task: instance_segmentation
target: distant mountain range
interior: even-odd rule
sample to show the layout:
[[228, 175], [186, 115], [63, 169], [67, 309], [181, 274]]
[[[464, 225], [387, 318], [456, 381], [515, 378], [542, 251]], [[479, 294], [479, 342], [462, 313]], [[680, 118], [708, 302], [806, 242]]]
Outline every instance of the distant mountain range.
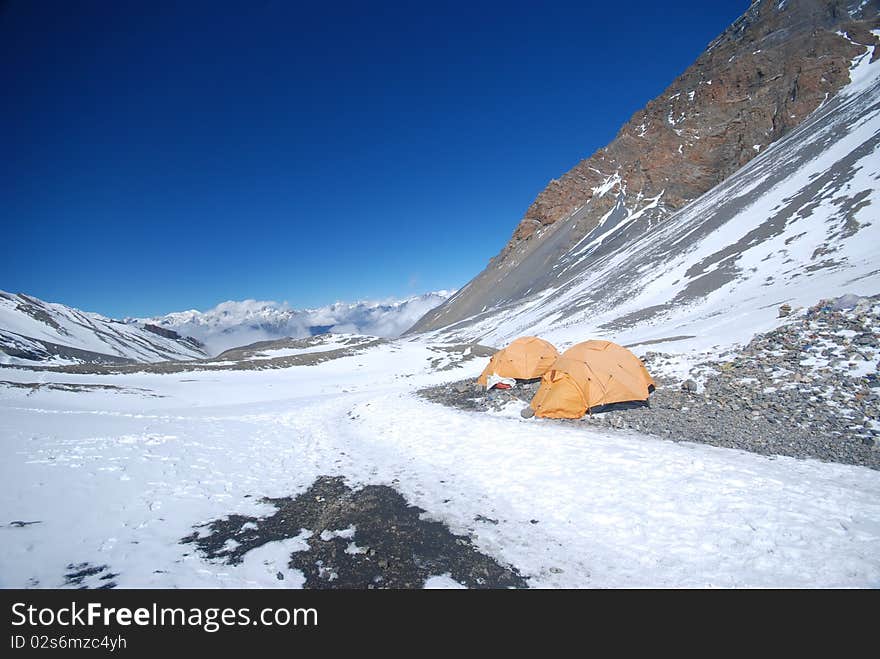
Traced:
[[360, 334], [387, 338], [399, 336], [429, 310], [444, 302], [454, 291], [441, 290], [400, 300], [392, 299], [381, 301], [340, 302], [314, 309], [295, 309], [284, 303], [250, 300], [224, 302], [205, 312], [190, 310], [147, 319], [130, 319], [126, 322], [150, 324], [174, 331], [179, 334], [194, 337], [204, 344], [212, 356], [228, 349], [257, 342], [288, 337], [299, 338], [328, 333], [343, 333]]
[[13, 294], [0, 291], [0, 365], [122, 364], [201, 359], [229, 349], [257, 342], [291, 337], [299, 338], [328, 333], [353, 333], [384, 337], [396, 337], [431, 308], [443, 302], [452, 293], [440, 291], [398, 300], [334, 304], [317, 309], [297, 310], [281, 303], [253, 301], [225, 302], [206, 312], [191, 310], [148, 319], [129, 318], [117, 320], [72, 308], [63, 304], [46, 302], [25, 294]]

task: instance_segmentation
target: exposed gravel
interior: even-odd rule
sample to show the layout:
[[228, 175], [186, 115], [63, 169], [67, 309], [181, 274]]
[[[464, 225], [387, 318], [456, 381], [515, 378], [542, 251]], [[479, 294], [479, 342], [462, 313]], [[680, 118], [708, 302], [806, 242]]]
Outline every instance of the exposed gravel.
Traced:
[[[301, 536], [306, 530], [308, 549], [291, 553], [289, 567], [303, 571], [306, 587], [322, 589], [421, 588], [429, 577], [447, 574], [455, 581], [470, 588], [526, 588], [528, 583], [515, 568], [501, 564], [476, 549], [468, 537], [455, 535], [440, 522], [423, 519], [424, 510], [408, 504], [401, 494], [389, 486], [373, 484], [354, 491], [339, 477], [321, 476], [305, 492], [294, 498], [264, 499], [278, 508], [274, 514], [262, 518], [234, 515], [211, 522], [182, 540], [183, 544], [193, 543], [206, 557], [236, 565], [251, 550], [267, 543]], [[483, 521], [498, 522], [479, 515]]]
[[[880, 469], [880, 363], [875, 362], [880, 354], [880, 296], [865, 298], [847, 297], [823, 301], [811, 308], [794, 312], [782, 327], [756, 337], [732, 360], [699, 364], [685, 381], [657, 377], [657, 388], [647, 404], [622, 405], [576, 420], [533, 419], [531, 423], [558, 423], [589, 427], [630, 429], [677, 441], [691, 441], [765, 454], [817, 459]], [[538, 383], [522, 384], [508, 391], [484, 391], [469, 380], [420, 390], [427, 399], [464, 410], [485, 411], [506, 407], [513, 399], [527, 405], [537, 389]], [[643, 358], [649, 370], [660, 372], [669, 356], [648, 352]]]

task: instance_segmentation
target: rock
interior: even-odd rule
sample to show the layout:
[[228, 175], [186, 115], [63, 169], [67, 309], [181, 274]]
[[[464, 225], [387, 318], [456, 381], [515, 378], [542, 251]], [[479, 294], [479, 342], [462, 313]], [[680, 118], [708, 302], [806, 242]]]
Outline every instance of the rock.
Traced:
[[864, 298], [853, 294], [846, 294], [834, 300], [831, 306], [836, 311], [847, 310], [855, 308]]
[[786, 317], [790, 315], [792, 310], [790, 305], [784, 304], [779, 307], [778, 318], [782, 318]]
[[535, 413], [531, 406], [527, 406], [521, 410], [520, 415], [522, 418], [527, 419], [534, 417]]
[[876, 344], [876, 340], [873, 334], [868, 333], [864, 333], [853, 338], [853, 344], [866, 346], [864, 345], [872, 346]]
[[681, 388], [684, 391], [690, 393], [696, 393], [698, 390], [698, 386], [696, 382], [692, 379], [688, 379], [682, 383]]

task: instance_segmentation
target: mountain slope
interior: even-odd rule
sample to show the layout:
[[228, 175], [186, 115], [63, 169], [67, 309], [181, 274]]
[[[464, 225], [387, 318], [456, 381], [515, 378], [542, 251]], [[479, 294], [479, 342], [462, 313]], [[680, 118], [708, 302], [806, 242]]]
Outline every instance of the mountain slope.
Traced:
[[420, 319], [410, 332], [431, 331], [521, 301], [551, 286], [563, 285], [591, 263], [592, 250], [582, 250], [578, 267], [557, 268], [563, 258], [571, 259], [575, 244], [583, 248], [610, 231], [618, 235], [625, 226], [631, 238], [662, 223], [663, 219], [704, 194], [784, 136], [849, 82], [850, 61], [877, 43], [878, 2], [823, 0], [756, 0], [742, 17], [716, 39], [689, 69], [622, 127], [614, 141], [547, 186], [528, 210], [507, 245], [488, 267], [442, 306]]
[[800, 306], [845, 293], [873, 294], [880, 290], [880, 224], [875, 220], [880, 197], [880, 62], [874, 61], [878, 49], [862, 47], [851, 71], [852, 83], [818, 109], [805, 121], [711, 191], [664, 220], [633, 215], [616, 218], [576, 241], [559, 239], [573, 232], [571, 224], [561, 224], [555, 240], [570, 246], [549, 264], [535, 257], [523, 259], [515, 274], [532, 282], [535, 292], [437, 331], [448, 339], [498, 343], [523, 333], [539, 333], [562, 344], [600, 335], [624, 343], [676, 342], [676, 348], [688, 345], [705, 349], [732, 341], [741, 341], [776, 324], [776, 308], [784, 302]]
[[201, 344], [194, 340], [149, 324], [133, 324], [82, 311], [57, 303], [50, 303], [22, 294], [12, 294], [0, 291], [0, 364], [68, 363], [74, 362], [119, 364], [123, 363], [197, 359], [206, 356]]
[[302, 338], [325, 333], [354, 333], [388, 338], [398, 336], [428, 311], [444, 302], [451, 293], [447, 291], [438, 291], [404, 299], [375, 302], [337, 303], [320, 308], [300, 310], [291, 308], [285, 303], [250, 300], [224, 302], [205, 312], [193, 310], [172, 313], [159, 317], [138, 320], [188, 336], [195, 337], [205, 344], [212, 355], [234, 348], [258, 342], [287, 338]]

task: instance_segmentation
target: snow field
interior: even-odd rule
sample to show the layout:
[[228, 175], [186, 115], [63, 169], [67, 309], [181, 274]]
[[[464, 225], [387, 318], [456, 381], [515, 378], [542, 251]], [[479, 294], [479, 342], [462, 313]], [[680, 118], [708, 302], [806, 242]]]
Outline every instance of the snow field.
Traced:
[[[286, 556], [303, 546], [308, 533], [350, 531], [338, 529], [306, 529], [302, 535], [250, 551], [240, 567], [207, 561], [179, 542], [197, 526], [229, 514], [266, 515], [273, 510], [259, 498], [293, 496], [305, 490], [318, 475], [344, 475], [351, 485], [388, 484], [457, 533], [471, 535], [479, 549], [517, 568], [535, 587], [875, 587], [880, 584], [880, 473], [868, 469], [758, 455], [625, 433], [594, 432], [519, 417], [513, 406], [496, 416], [462, 412], [423, 401], [412, 390], [428, 384], [478, 375], [484, 360], [472, 360], [452, 371], [436, 373], [428, 366], [436, 354], [425, 343], [409, 340], [378, 346], [360, 354], [317, 365], [271, 371], [89, 377], [89, 381], [152, 389], [164, 398], [142, 398], [114, 393], [0, 389], [0, 441], [7, 459], [0, 463], [0, 534], [5, 550], [0, 556], [0, 587], [64, 587], [68, 565], [104, 566], [119, 587], [296, 587], [303, 575], [286, 567]], [[33, 373], [7, 370], [6, 378], [32, 379]], [[52, 379], [82, 381], [84, 376], [51, 374]], [[452, 585], [437, 574], [427, 586]], [[100, 574], [83, 584], [101, 586]], [[349, 540], [357, 549], [357, 529]], [[37, 524], [9, 526], [15, 520]]]

